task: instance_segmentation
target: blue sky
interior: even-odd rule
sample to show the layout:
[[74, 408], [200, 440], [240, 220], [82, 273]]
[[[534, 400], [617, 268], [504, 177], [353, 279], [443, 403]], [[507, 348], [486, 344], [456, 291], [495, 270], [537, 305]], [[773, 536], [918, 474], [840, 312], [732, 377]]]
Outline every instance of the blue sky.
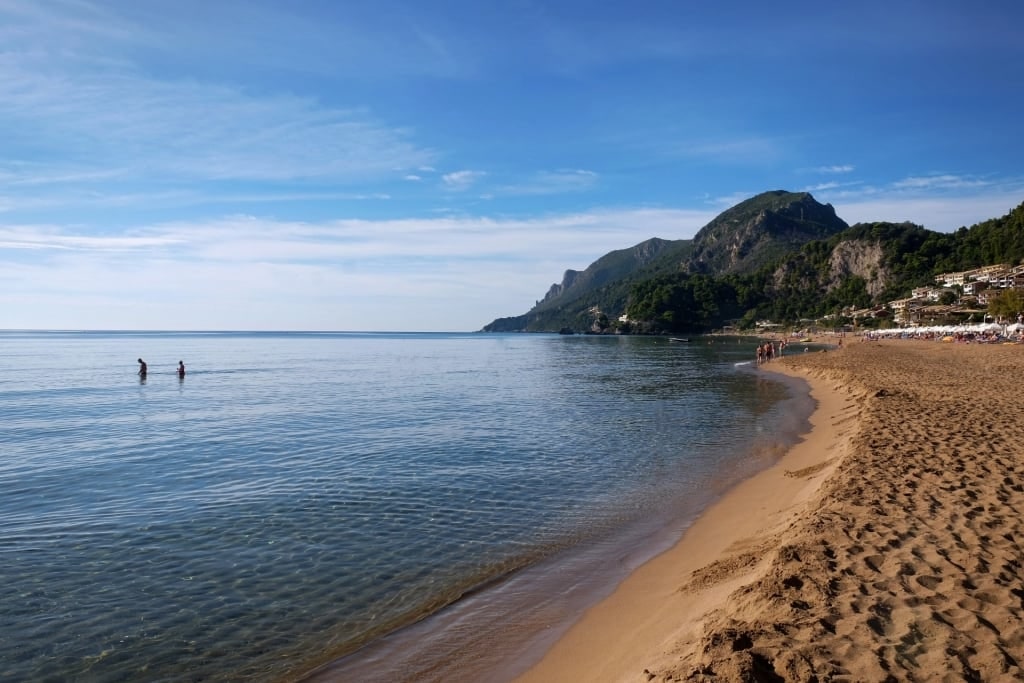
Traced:
[[392, 1], [0, 0], [0, 329], [477, 330], [495, 317], [522, 314], [569, 268], [582, 269], [607, 252], [652, 238], [687, 239], [722, 210], [766, 189], [808, 190], [847, 221], [910, 220], [943, 232], [1004, 214], [1024, 200], [1024, 2], [794, 2]]

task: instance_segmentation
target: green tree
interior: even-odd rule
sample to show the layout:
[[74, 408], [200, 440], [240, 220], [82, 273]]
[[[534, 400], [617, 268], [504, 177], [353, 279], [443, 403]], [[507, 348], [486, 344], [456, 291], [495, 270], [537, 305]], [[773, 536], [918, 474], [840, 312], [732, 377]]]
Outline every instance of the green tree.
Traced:
[[1017, 289], [1005, 289], [989, 301], [988, 312], [997, 319], [1007, 319], [1015, 321], [1018, 314], [1024, 312], [1024, 292]]

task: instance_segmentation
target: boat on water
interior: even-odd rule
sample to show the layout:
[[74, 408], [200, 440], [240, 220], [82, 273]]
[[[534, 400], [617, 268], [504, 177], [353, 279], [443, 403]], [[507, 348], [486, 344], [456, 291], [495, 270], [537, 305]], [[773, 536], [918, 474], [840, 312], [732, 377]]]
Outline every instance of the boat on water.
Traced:
[[690, 340], [691, 339], [687, 338], [670, 337], [670, 341], [673, 342], [689, 342]]

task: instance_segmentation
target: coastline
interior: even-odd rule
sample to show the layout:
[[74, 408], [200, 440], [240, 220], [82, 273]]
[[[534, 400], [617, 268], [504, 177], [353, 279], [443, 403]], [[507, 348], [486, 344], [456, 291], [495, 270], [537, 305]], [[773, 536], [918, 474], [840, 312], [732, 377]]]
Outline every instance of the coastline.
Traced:
[[629, 681], [880, 680], [1020, 680], [1024, 675], [1024, 553], [1017, 540], [1024, 537], [1024, 428], [1021, 424], [1017, 380], [1024, 372], [1024, 354], [1019, 346], [903, 341], [863, 342], [851, 339], [842, 350], [789, 355], [765, 368], [806, 379], [818, 404], [805, 439], [787, 452], [777, 464], [735, 487], [698, 519], [675, 546], [637, 569], [606, 599], [586, 613], [519, 682], [528, 683], [557, 680]]
[[833, 389], [827, 382], [774, 361], [760, 370], [779, 372], [805, 380], [817, 407], [809, 418], [811, 430], [773, 465], [736, 485], [695, 521], [675, 545], [637, 569], [607, 598], [590, 610], [529, 670], [514, 680], [518, 683], [542, 683], [555, 680], [629, 681], [648, 680], [649, 672], [671, 665], [680, 651], [698, 643], [705, 617], [754, 574], [764, 570], [771, 545], [771, 536], [785, 526], [813, 496], [841, 457], [847, 429], [835, 424], [856, 407], [847, 396]]

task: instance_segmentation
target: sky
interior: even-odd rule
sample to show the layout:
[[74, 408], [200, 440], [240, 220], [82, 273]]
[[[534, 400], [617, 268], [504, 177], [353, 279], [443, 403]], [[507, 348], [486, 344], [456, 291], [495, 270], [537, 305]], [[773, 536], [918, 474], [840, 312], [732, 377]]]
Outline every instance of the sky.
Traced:
[[809, 191], [847, 221], [911, 221], [944, 232], [1004, 215], [1024, 200], [1024, 4], [1014, 0], [813, 2], [522, 0], [499, 1], [345, 0], [0, 0], [0, 329], [476, 331], [495, 318], [526, 313], [568, 269], [582, 270], [604, 254], [653, 238], [688, 239], [722, 210], [765, 190]]

